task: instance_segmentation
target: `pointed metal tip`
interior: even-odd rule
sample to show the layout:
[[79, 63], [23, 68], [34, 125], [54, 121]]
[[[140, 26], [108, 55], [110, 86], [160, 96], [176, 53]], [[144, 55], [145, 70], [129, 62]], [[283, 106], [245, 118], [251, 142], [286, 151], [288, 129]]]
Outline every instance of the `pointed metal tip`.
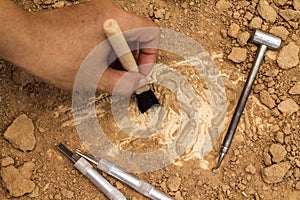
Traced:
[[226, 154], [227, 153], [223, 153], [223, 151], [220, 155], [216, 166], [212, 168], [212, 172], [215, 173], [216, 173], [216, 170], [220, 167], [223, 160]]
[[71, 161], [75, 163], [79, 159], [75, 154], [74, 155], [72, 151], [67, 148], [64, 144], [60, 143], [55, 147], [58, 147], [56, 148], [71, 160]]
[[216, 171], [219, 167], [220, 166], [216, 166], [214, 167], [213, 167], [211, 171], [213, 172], [211, 173], [216, 173]]
[[94, 157], [93, 156], [81, 151], [78, 149], [76, 149], [75, 152], [82, 157], [93, 163], [97, 165], [99, 161]]

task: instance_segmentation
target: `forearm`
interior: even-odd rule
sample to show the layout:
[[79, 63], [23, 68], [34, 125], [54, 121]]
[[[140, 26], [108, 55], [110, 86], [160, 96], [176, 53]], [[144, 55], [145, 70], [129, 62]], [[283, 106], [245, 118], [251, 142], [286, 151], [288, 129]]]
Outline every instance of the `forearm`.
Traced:
[[31, 42], [29, 38], [30, 34], [30, 24], [28, 18], [28, 13], [21, 8], [16, 5], [10, 0], [0, 0], [0, 57], [19, 65], [20, 60], [21, 60], [27, 55], [26, 49], [30, 44]]

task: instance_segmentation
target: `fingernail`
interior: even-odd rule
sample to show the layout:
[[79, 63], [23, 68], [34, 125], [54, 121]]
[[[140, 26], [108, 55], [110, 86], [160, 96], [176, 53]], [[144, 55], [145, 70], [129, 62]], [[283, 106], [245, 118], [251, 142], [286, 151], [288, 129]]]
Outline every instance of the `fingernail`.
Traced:
[[139, 88], [147, 84], [147, 82], [146, 78], [142, 78], [142, 80], [141, 78], [138, 85], [138, 89]]

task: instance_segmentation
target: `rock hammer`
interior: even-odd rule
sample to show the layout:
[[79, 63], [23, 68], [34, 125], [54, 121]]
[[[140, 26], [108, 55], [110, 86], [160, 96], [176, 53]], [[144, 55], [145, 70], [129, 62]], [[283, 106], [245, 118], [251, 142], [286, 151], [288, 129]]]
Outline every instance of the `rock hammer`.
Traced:
[[220, 154], [217, 164], [212, 170], [214, 172], [219, 168], [225, 156], [226, 155], [231, 144], [237, 127], [239, 122], [245, 106], [253, 85], [257, 74], [264, 56], [267, 49], [268, 48], [275, 50], [279, 48], [281, 44], [281, 40], [280, 38], [264, 32], [260, 30], [255, 30], [255, 31], [252, 37], [252, 42], [258, 44], [259, 46], [258, 52], [255, 59], [248, 77], [243, 89], [240, 97], [233, 116], [226, 134], [221, 147]]

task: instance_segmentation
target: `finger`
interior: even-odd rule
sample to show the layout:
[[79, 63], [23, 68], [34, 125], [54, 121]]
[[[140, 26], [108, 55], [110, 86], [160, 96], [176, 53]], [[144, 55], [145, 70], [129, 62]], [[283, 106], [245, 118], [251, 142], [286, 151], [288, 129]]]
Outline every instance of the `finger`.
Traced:
[[134, 91], [143, 85], [145, 85], [146, 81], [145, 76], [140, 73], [132, 72], [128, 72], [107, 68], [104, 72], [99, 82], [98, 86], [98, 90], [100, 90], [106, 92], [113, 93], [118, 95], [127, 96], [131, 95]]

